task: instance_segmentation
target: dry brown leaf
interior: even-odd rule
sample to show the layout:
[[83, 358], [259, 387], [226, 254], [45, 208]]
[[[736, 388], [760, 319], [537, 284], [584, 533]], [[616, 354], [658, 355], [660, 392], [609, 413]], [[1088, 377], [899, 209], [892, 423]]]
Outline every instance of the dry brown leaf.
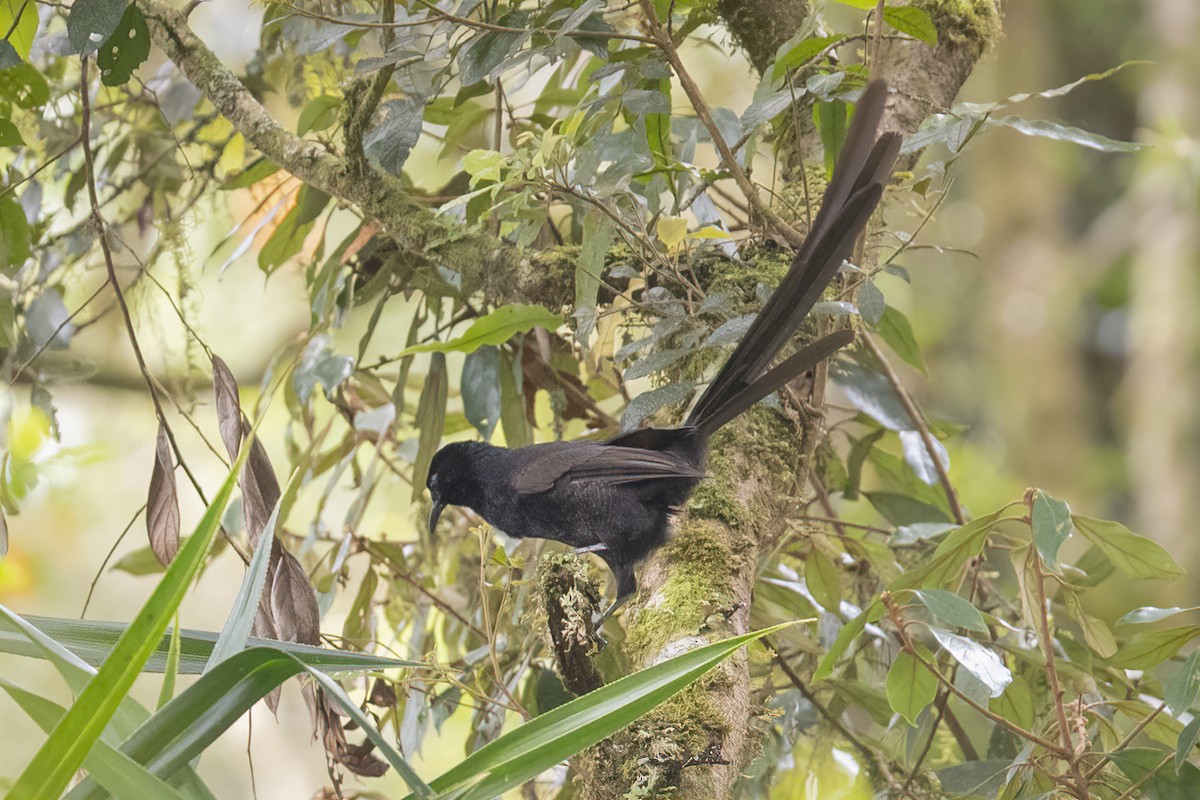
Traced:
[[319, 628], [319, 613], [315, 591], [299, 561], [290, 553], [282, 549], [271, 587], [271, 607], [279, 636], [285, 640], [315, 645], [320, 643]]
[[157, 436], [154, 466], [150, 480], [146, 513], [147, 529], [150, 547], [159, 561], [165, 566], [169, 565], [179, 549], [181, 523], [171, 446], [166, 427], [160, 423]]

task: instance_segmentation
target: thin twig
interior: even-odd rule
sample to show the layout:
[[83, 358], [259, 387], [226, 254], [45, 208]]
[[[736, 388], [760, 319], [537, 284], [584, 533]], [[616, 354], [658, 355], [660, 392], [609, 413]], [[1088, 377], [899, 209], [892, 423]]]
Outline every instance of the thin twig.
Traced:
[[891, 365], [883, 351], [870, 335], [863, 333], [861, 339], [880, 364], [884, 375], [895, 391], [920, 436], [936, 472], [940, 483], [946, 496], [953, 519], [959, 525], [965, 524], [967, 519], [959, 503], [958, 498], [925, 417]]

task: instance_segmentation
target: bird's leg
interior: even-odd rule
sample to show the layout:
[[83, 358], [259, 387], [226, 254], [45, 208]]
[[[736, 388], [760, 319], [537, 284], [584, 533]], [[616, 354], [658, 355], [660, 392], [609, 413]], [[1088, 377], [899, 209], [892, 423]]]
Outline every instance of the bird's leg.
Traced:
[[632, 567], [625, 565], [610, 565], [617, 580], [617, 597], [613, 602], [603, 613], [596, 622], [596, 629], [599, 630], [608, 619], [637, 592], [637, 583]]
[[596, 553], [600, 553], [605, 551], [609, 548], [603, 543], [598, 543], [584, 547], [578, 547], [574, 549], [575, 554]]

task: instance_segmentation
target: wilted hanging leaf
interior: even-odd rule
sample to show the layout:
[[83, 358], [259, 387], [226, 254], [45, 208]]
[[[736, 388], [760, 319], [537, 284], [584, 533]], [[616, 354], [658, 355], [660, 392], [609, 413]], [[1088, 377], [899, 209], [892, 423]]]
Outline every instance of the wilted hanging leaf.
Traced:
[[157, 436], [154, 465], [150, 481], [146, 512], [147, 530], [151, 548], [160, 563], [166, 566], [172, 561], [180, 546], [180, 515], [170, 440], [165, 425], [160, 423]]
[[314, 645], [320, 643], [319, 612], [315, 593], [301, 564], [290, 552], [281, 549], [271, 589], [271, 605], [280, 639]]
[[112, 87], [121, 86], [131, 78], [134, 71], [148, 58], [150, 51], [150, 34], [145, 18], [135, 3], [130, 3], [125, 10], [118, 27], [97, 51], [97, 64], [101, 70], [102, 84]]
[[221, 438], [230, 457], [235, 459], [241, 447], [242, 433], [242, 416], [238, 392], [238, 384], [227, 364], [215, 354], [212, 358], [215, 404]]
[[448, 383], [444, 354], [434, 353], [428, 375], [421, 393], [414, 423], [419, 430], [418, 450], [413, 470], [413, 501], [419, 499], [424, 491], [431, 461], [441, 439], [445, 421], [446, 404], [448, 393]]

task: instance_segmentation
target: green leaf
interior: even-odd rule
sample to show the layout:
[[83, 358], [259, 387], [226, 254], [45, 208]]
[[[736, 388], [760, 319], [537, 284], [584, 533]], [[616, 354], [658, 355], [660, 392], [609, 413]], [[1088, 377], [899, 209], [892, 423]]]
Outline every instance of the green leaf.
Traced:
[[666, 660], [616, 681], [539, 716], [476, 751], [431, 784], [443, 797], [453, 792], [457, 800], [484, 800], [498, 796], [623, 728], [694, 682], [745, 645], [783, 629], [783, 625], [708, 644]]
[[[288, 653], [268, 648], [254, 648], [237, 654], [220, 663], [149, 719], [121, 744], [120, 751], [155, 775], [169, 777], [199, 755], [257, 702], [289, 678], [306, 671], [305, 665]], [[93, 780], [86, 780], [68, 794], [68, 800], [94, 800], [103, 794]], [[383, 741], [380, 749], [390, 759], [403, 760], [388, 742]], [[431, 796], [426, 786], [416, 778], [421, 797]], [[406, 764], [401, 774], [415, 778], [415, 774]], [[360, 723], [366, 731], [370, 722], [364, 718]], [[313, 669], [309, 674], [322, 675]]]
[[1002, 519], [1004, 508], [989, 515], [979, 518], [959, 527], [947, 534], [926, 563], [898, 576], [889, 587], [892, 592], [907, 588], [934, 587], [940, 586], [955, 578], [965, 563], [982, 552], [991, 528]]
[[[464, 86], [470, 86], [494, 75], [503, 69], [512, 54], [516, 52], [531, 34], [529, 30], [515, 30], [511, 31], [491, 31], [473, 36], [459, 49], [457, 56], [460, 83]], [[499, 19], [499, 24], [506, 28], [522, 28], [528, 20], [528, 15], [518, 10], [507, 14]]]
[[8, 197], [0, 197], [0, 270], [7, 271], [24, 263], [30, 256], [30, 230], [23, 210], [17, 202]]
[[1169, 680], [1164, 684], [1164, 699], [1174, 716], [1178, 718], [1183, 712], [1188, 711], [1200, 691], [1200, 650], [1195, 650], [1190, 654], [1183, 667]]
[[1044, 563], [1052, 570], [1058, 571], [1057, 555], [1061, 546], [1069, 536], [1071, 531], [1071, 519], [1070, 510], [1067, 504], [1052, 497], [1041, 490], [1037, 490], [1032, 511], [1032, 534], [1033, 540]]
[[493, 346], [484, 346], [465, 357], [460, 383], [464, 413], [468, 421], [478, 430], [485, 441], [489, 441], [500, 421], [501, 409], [501, 362], [499, 349]]
[[0, 0], [0, 35], [15, 51], [22, 60], [28, 59], [38, 27], [37, 3], [32, 0]]
[[883, 14], [884, 20], [895, 29], [919, 40], [932, 47], [936, 47], [938, 43], [938, 35], [937, 30], [928, 13], [924, 9], [914, 6], [885, 7]]
[[249, 187], [277, 172], [280, 168], [268, 159], [260, 157], [243, 170], [228, 177], [223, 181], [220, 187], [223, 190], [229, 190]]
[[135, 3], [130, 3], [125, 10], [118, 27], [99, 49], [97, 55], [97, 64], [100, 69], [103, 84], [112, 87], [120, 86], [130, 80], [134, 71], [150, 56], [150, 36], [147, 24], [143, 15]]
[[402, 358], [416, 353], [435, 352], [439, 353], [456, 352], [469, 353], [484, 345], [501, 345], [517, 333], [526, 333], [539, 325], [552, 330], [564, 323], [562, 318], [541, 306], [516, 303], [499, 307], [487, 315], [474, 321], [461, 336], [446, 342], [435, 342], [408, 347], [395, 357]]
[[1028, 729], [1033, 726], [1038, 714], [1038, 707], [1031, 686], [1025, 679], [1018, 675], [1014, 675], [1013, 680], [1000, 697], [992, 699], [989, 703], [989, 709], [1006, 719]]
[[890, 306], [886, 306], [875, 327], [880, 336], [902, 360], [926, 374], [927, 368], [922, 357], [909, 320], [903, 313]]
[[[99, 740], [84, 761], [84, 766], [97, 782], [117, 797], [160, 798], [167, 800], [184, 800], [178, 791], [119, 751], [107, 742]], [[25, 713], [47, 734], [51, 731], [66, 711], [62, 706], [22, 688], [0, 677], [0, 686]]]
[[463, 169], [476, 181], [484, 180], [495, 182], [501, 181], [503, 177], [502, 170], [507, 161], [504, 155], [494, 150], [476, 149], [467, 153], [462, 160]]
[[0, 146], [7, 147], [17, 147], [26, 145], [23, 138], [14, 124], [8, 119], [0, 119]]
[[[80, 693], [96, 673], [95, 669], [61, 644], [48, 636], [28, 620], [17, 615], [0, 604], [0, 631], [6, 630], [18, 634], [20, 640], [32, 646], [32, 651], [25, 654], [47, 660], [59, 673], [75, 694]], [[126, 697], [120, 703], [102, 737], [101, 742], [107, 737], [127, 737], [150, 717], [150, 712], [131, 697]], [[179, 774], [178, 786], [185, 789], [190, 797], [200, 800], [216, 800], [189, 766]], [[65, 622], [77, 623], [81, 621], [72, 619]]]
[[935, 621], [946, 627], [961, 627], [984, 634], [989, 633], [981, 613], [967, 600], [952, 592], [934, 589], [914, 590], [915, 596], [926, 606]]
[[848, 122], [846, 103], [840, 100], [828, 101], [819, 101], [813, 104], [814, 121], [822, 142], [824, 151], [824, 163], [826, 175], [830, 177], [846, 137]]
[[97, 51], [101, 44], [111, 37], [121, 23], [127, 4], [126, 0], [76, 0], [70, 8], [66, 24], [68, 37], [73, 53], [86, 57]]
[[1151, 539], [1135, 534], [1117, 522], [1096, 519], [1076, 514], [1071, 517], [1076, 530], [1100, 549], [1120, 571], [1135, 578], [1154, 578], [1171, 579], [1183, 576], [1185, 572], [1165, 549]]
[[[40, 108], [49, 100], [50, 90], [47, 80], [35, 66], [25, 63], [0, 69], [0, 98], [10, 101], [19, 108], [28, 109]], [[3, 58], [3, 50], [0, 48], [0, 58]], [[81, 170], [73, 174], [82, 175]], [[4, 44], [0, 38], [0, 45]], [[0, 0], [1, 4], [6, 0]], [[29, 3], [33, 6], [33, 0]]]
[[1138, 784], [1138, 790], [1134, 796], [1151, 800], [1193, 800], [1200, 791], [1200, 770], [1189, 763], [1183, 763], [1177, 771], [1162, 769], [1163, 763], [1169, 752], [1154, 748], [1128, 748], [1110, 754], [1110, 759], [1130, 781]]
[[1029, 120], [1013, 116], [988, 117], [987, 125], [1009, 127], [1025, 135], [1067, 142], [1103, 152], [1129, 153], [1142, 149], [1146, 146], [1139, 143], [1118, 141], [1096, 133], [1044, 120]]
[[1200, 607], [1189, 607], [1185, 608], [1179, 607], [1164, 608], [1152, 607], [1140, 607], [1127, 613], [1116, 622], [1116, 626], [1147, 624], [1158, 622], [1179, 614], [1199, 610]]
[[830, 677], [837, 662], [850, 646], [864, 631], [869, 617], [878, 606], [878, 600], [874, 600], [871, 604], [858, 615], [846, 623], [839, 631], [833, 643], [821, 659], [812, 677], [814, 683]]
[[300, 252], [308, 233], [312, 230], [315, 220], [328, 204], [330, 199], [328, 195], [306, 184], [300, 188], [295, 204], [275, 228], [259, 253], [258, 266], [269, 275], [278, 267]]
[[615, 225], [610, 218], [593, 209], [587, 212], [583, 220], [582, 244], [575, 273], [575, 301], [577, 321], [576, 337], [581, 346], [585, 345], [595, 324], [595, 307], [605, 265], [606, 254], [613, 240]]
[[297, 135], [303, 136], [312, 131], [324, 131], [336, 122], [339, 108], [342, 102], [338, 97], [323, 94], [310, 100], [300, 114], [297, 125]]
[[905, 718], [911, 726], [916, 727], [919, 714], [934, 700], [937, 690], [937, 678], [911, 653], [903, 650], [891, 664], [886, 677], [886, 688], [888, 700], [893, 710]]
[[819, 54], [845, 38], [841, 33], [833, 35], [803, 38], [795, 44], [785, 43], [777, 54], [772, 73], [772, 78], [777, 81], [781, 78], [790, 70], [804, 65]]
[[1172, 657], [1185, 645], [1200, 635], [1200, 626], [1187, 626], [1160, 631], [1139, 633], [1123, 644], [1110, 660], [1113, 665], [1125, 669], [1149, 669]]
[[1074, 591], [1065, 588], [1061, 594], [1069, 615], [1078, 622], [1087, 645], [1095, 652], [1103, 658], [1109, 658], [1117, 651], [1118, 647], [1111, 631], [1103, 621], [1087, 614], [1084, 610], [1078, 596]]
[[841, 573], [829, 558], [818, 549], [814, 548], [809, 552], [806, 561], [806, 583], [809, 590], [820, 605], [828, 611], [836, 614], [840, 606], [842, 594]]
[[419, 141], [423, 128], [424, 101], [417, 96], [385, 101], [379, 109], [380, 120], [363, 137], [363, 151], [371, 164], [397, 177], [403, 175], [403, 167], [412, 149]]
[[174, 560], [138, 615], [118, 641], [107, 659], [23, 770], [7, 796], [7, 800], [36, 800], [60, 795], [129, 690], [144, 664], [161, 640], [168, 623], [197, 575], [220, 525], [220, 519], [234, 489], [249, 448], [244, 449], [193, 533], [181, 547]]
[[991, 650], [972, 640], [932, 626], [930, 630], [939, 644], [982, 684], [988, 689], [991, 698], [1000, 697], [1012, 680], [1012, 674], [1000, 658]]
[[1177, 743], [1175, 761], [1175, 769], [1177, 773], [1186, 765], [1200, 733], [1200, 716], [1196, 716], [1185, 726], [1178, 739]]

